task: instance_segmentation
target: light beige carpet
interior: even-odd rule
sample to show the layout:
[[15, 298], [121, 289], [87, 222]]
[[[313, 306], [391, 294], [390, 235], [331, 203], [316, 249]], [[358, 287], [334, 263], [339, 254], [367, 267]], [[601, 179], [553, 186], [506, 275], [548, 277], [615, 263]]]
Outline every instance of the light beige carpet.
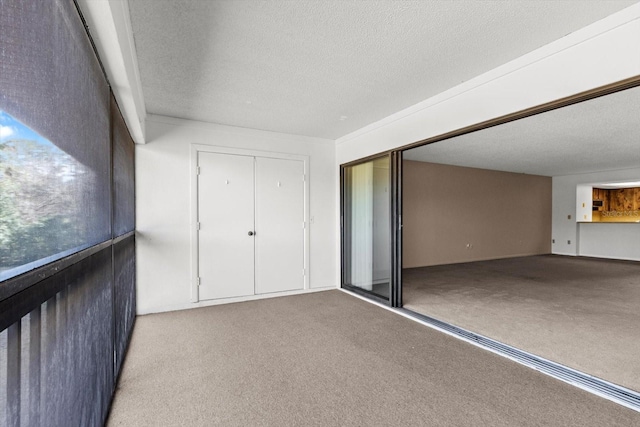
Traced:
[[640, 262], [633, 262], [547, 255], [409, 269], [403, 271], [403, 300], [405, 308], [436, 318], [631, 389], [640, 391]]
[[640, 414], [566, 384], [339, 291], [331, 291], [138, 317], [108, 422], [109, 426], [508, 426], [623, 426], [640, 425]]

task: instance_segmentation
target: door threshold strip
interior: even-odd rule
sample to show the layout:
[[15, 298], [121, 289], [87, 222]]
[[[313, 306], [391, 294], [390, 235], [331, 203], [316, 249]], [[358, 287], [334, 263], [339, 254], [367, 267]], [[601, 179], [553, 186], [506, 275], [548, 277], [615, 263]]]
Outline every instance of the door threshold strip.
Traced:
[[640, 412], [640, 393], [632, 390], [543, 358], [514, 347], [425, 315], [403, 308], [391, 308], [389, 309], [431, 327], [481, 347], [545, 374], [634, 410]]

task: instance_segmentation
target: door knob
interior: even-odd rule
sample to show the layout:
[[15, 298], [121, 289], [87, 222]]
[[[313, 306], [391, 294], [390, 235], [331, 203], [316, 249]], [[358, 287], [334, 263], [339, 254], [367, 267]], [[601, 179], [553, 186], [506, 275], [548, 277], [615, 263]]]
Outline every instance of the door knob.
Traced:
[[249, 236], [253, 236], [255, 233], [256, 232], [250, 231], [248, 233]]

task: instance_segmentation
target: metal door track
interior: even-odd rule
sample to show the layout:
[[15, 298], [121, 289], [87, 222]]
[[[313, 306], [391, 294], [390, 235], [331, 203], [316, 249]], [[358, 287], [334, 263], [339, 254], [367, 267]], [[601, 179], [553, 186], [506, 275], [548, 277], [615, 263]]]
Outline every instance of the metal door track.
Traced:
[[428, 316], [423, 315], [403, 308], [396, 308], [397, 311], [407, 316], [412, 317], [428, 325], [484, 348], [548, 375], [592, 393], [605, 398], [634, 410], [640, 412], [640, 393], [573, 369], [486, 337]]

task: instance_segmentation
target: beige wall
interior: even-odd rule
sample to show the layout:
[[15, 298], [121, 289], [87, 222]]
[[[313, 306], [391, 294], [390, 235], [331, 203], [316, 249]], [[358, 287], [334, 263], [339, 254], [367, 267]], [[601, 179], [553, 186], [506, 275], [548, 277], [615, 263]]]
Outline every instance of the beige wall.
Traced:
[[550, 177], [537, 176], [412, 161], [405, 161], [403, 165], [403, 266], [404, 268], [551, 253], [552, 181]]

